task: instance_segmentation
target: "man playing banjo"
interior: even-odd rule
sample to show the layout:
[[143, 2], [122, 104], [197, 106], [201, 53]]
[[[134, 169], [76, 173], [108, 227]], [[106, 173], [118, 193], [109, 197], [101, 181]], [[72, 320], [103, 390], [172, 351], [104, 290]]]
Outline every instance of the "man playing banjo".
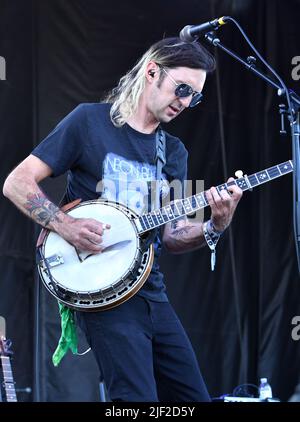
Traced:
[[[39, 188], [39, 182], [49, 176], [56, 177], [68, 171], [68, 181], [65, 202], [71, 202], [79, 198], [84, 202], [95, 201], [100, 198], [122, 204], [133, 210], [135, 216], [148, 212], [145, 187], [156, 178], [156, 149], [160, 123], [170, 122], [186, 108], [195, 106], [200, 102], [207, 73], [213, 71], [215, 66], [214, 58], [198, 43], [182, 43], [179, 38], [166, 38], [153, 45], [123, 78], [102, 103], [80, 105], [61, 121], [57, 126], [8, 177], [4, 186], [4, 194], [23, 212], [63, 241], [75, 251], [85, 251], [86, 256], [80, 260], [87, 268], [93, 257], [105, 258], [105, 238], [109, 244], [110, 232], [114, 233], [114, 220], [102, 220], [65, 212], [52, 203]], [[157, 262], [161, 247], [160, 232], [153, 239], [154, 251], [154, 261], [151, 272], [144, 271], [144, 282], [128, 298], [105, 310], [97, 309], [88, 312], [75, 306], [78, 323], [84, 331], [102, 372], [111, 401], [173, 401], [182, 402], [211, 400], [202, 378], [194, 352], [185, 332], [167, 298], [163, 277]], [[191, 221], [183, 217], [167, 222], [164, 226], [162, 241], [169, 252], [184, 253], [201, 247], [210, 241], [215, 242], [230, 223], [237, 205], [242, 195], [242, 190], [233, 184], [220, 192], [213, 187], [206, 191], [206, 199], [211, 209], [211, 218], [205, 223]], [[178, 180], [183, 183], [187, 172], [187, 152], [182, 141], [164, 131], [166, 163], [163, 167], [161, 179], [167, 181]], [[147, 228], [147, 220], [140, 220], [134, 232]], [[151, 221], [157, 221], [164, 218], [159, 213]], [[107, 256], [117, 252], [107, 247]], [[53, 273], [63, 268], [63, 264], [53, 268]], [[98, 273], [107, 271], [99, 265]], [[90, 281], [82, 279], [82, 285]]]

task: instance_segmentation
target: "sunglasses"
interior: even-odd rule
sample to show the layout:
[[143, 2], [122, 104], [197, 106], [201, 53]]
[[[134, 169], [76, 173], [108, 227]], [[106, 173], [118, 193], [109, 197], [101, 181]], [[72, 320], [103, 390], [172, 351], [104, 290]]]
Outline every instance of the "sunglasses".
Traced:
[[202, 92], [194, 91], [190, 85], [184, 83], [178, 84], [165, 69], [164, 67], [161, 67], [162, 69], [174, 84], [176, 85], [175, 94], [177, 97], [182, 98], [188, 97], [192, 94], [192, 99], [189, 105], [190, 108], [194, 107], [200, 103], [202, 100], [203, 96]]

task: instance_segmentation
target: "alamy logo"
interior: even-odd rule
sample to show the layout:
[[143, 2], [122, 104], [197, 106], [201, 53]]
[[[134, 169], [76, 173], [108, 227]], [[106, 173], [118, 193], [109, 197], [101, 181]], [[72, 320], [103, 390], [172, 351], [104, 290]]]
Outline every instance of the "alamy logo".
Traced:
[[[140, 163], [142, 162], [128, 160], [121, 156], [108, 152], [103, 163], [103, 179], [97, 186], [97, 192], [102, 192], [102, 198], [115, 202], [119, 202], [124, 204], [139, 214], [148, 210], [149, 206], [149, 201], [151, 201], [151, 195], [149, 198], [149, 188], [151, 188], [150, 182], [155, 179], [156, 170], [155, 166], [148, 163]], [[163, 191], [165, 186], [160, 186]], [[165, 180], [167, 178], [163, 175]]]
[[4, 57], [0, 56], [0, 80], [6, 80], [6, 61]]
[[292, 319], [291, 324], [295, 326], [292, 330], [291, 335], [293, 340], [298, 341], [300, 338], [300, 316], [294, 316]]
[[[140, 215], [156, 208], [156, 188], [156, 166], [147, 163], [136, 161], [132, 161], [113, 153], [108, 153], [105, 157], [101, 171], [102, 179], [97, 183], [96, 190], [100, 195], [102, 199], [114, 202], [122, 203]], [[193, 183], [190, 179], [183, 182], [177, 180], [173, 180], [169, 183], [165, 174], [163, 172], [160, 184], [160, 190], [162, 202], [161, 206], [166, 206], [173, 200], [181, 199], [184, 191], [186, 197], [192, 196], [193, 187]], [[192, 208], [189, 217], [196, 221], [202, 222], [204, 218], [204, 209], [200, 208], [195, 212]], [[204, 181], [196, 180], [196, 192], [201, 192], [204, 188]], [[179, 212], [185, 211], [182, 203], [177, 203], [176, 207]]]

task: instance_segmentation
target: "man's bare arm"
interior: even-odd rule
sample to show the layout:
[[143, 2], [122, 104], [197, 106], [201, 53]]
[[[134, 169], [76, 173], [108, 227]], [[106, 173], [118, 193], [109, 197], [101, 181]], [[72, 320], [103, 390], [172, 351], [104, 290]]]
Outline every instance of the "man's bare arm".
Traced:
[[[167, 249], [172, 253], [178, 254], [194, 250], [199, 248], [206, 244], [203, 231], [203, 223], [190, 222], [188, 219], [180, 219], [172, 223], [168, 223], [165, 228], [163, 237], [163, 241]], [[236, 185], [228, 186], [228, 192], [224, 190], [219, 193], [214, 186], [206, 192], [206, 197], [211, 209], [211, 221], [214, 228], [215, 232], [223, 232], [229, 225], [233, 217], [235, 210], [242, 195], [242, 190]], [[233, 180], [231, 177], [228, 182]]]
[[202, 223], [190, 222], [187, 218], [168, 223], [165, 227], [164, 231], [163, 240], [164, 244], [169, 252], [176, 254], [188, 252], [195, 250], [200, 248], [206, 244], [203, 233], [203, 227]]
[[51, 168], [37, 157], [30, 155], [11, 172], [4, 183], [3, 190], [3, 194], [9, 199], [24, 213], [36, 222], [42, 226], [56, 231], [58, 224], [63, 222], [66, 216], [57, 206], [50, 201], [42, 191], [38, 185], [39, 182], [52, 174]]
[[9, 199], [25, 214], [37, 223], [48, 229], [55, 231], [66, 240], [77, 248], [97, 253], [101, 251], [100, 244], [102, 240], [103, 228], [102, 224], [95, 220], [91, 219], [76, 219], [63, 212], [53, 203], [49, 200], [39, 187], [38, 183], [52, 174], [51, 168], [45, 163], [37, 157], [30, 155], [12, 171], [5, 181], [3, 188], [3, 194]]

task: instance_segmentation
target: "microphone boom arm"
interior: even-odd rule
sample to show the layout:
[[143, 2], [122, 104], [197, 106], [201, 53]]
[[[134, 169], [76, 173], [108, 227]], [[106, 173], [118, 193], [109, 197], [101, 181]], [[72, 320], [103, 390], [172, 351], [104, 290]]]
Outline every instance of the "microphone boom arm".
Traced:
[[216, 36], [214, 32], [205, 33], [205, 38], [208, 42], [224, 51], [262, 79], [274, 88], [276, 88], [279, 97], [286, 96], [289, 104], [292, 106], [289, 109], [289, 118], [291, 129], [293, 160], [294, 171], [293, 174], [293, 211], [294, 233], [297, 261], [299, 274], [300, 272], [300, 110], [300, 98], [296, 93], [289, 89], [287, 89], [285, 85], [280, 85], [274, 81], [261, 71], [256, 68], [254, 63], [248, 62], [243, 59], [230, 49], [224, 46]]
[[[277, 89], [277, 94], [280, 96], [284, 95], [284, 92], [282, 88], [278, 83], [274, 81], [261, 71], [257, 69], [253, 63], [249, 63], [234, 52], [222, 44], [213, 32], [208, 32], [205, 36], [205, 38], [208, 42], [224, 51], [229, 55], [238, 61], [248, 69], [254, 73], [259, 77], [264, 80], [275, 88]], [[298, 108], [300, 107], [300, 97], [295, 93], [291, 91], [290, 95], [294, 105]]]

